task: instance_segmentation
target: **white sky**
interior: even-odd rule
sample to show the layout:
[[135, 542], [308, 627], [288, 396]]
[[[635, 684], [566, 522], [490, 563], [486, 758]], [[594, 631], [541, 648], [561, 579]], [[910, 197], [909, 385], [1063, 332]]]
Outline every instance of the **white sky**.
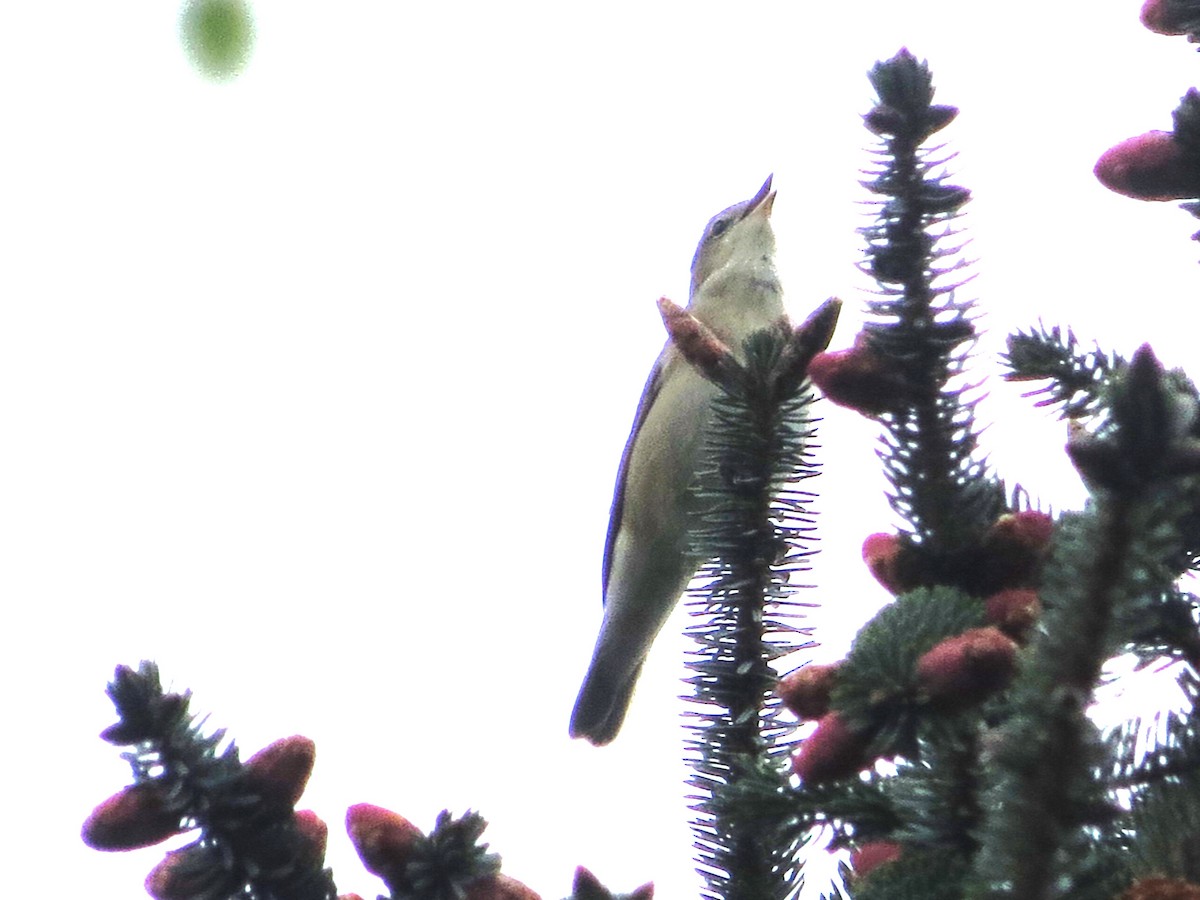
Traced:
[[[940, 100], [964, 108], [945, 136], [962, 154], [954, 168], [976, 194], [969, 217], [989, 333], [980, 363], [989, 372], [1003, 333], [1044, 317], [1126, 353], [1148, 339], [1169, 365], [1187, 362], [1197, 326], [1197, 223], [1171, 205], [1139, 204], [1104, 192], [1090, 174], [1096, 156], [1123, 137], [1162, 127], [1198, 69], [1192, 47], [1139, 29], [1137, 0], [979, 3], [883, 0], [834, 3], [254, 3], [259, 43], [245, 75], [230, 85], [211, 85], [189, 69], [177, 37], [177, 3], [128, 0], [122, 3], [9, 3], [0, 53], [0, 297], [0, 591], [9, 614], [0, 659], [6, 721], [5, 838], [13, 897], [84, 885], [90, 897], [132, 897], [161, 851], [106, 856], [81, 846], [77, 830], [92, 806], [127, 782], [128, 766], [94, 736], [114, 718], [103, 688], [115, 665], [150, 657], [249, 753], [278, 737], [301, 732], [318, 742], [318, 763], [303, 804], [327, 819], [338, 888], [373, 898], [382, 886], [361, 869], [340, 824], [347, 806], [364, 800], [393, 808], [427, 828], [441, 808], [482, 810], [506, 870], [552, 899], [566, 894], [577, 863], [620, 890], [654, 879], [661, 898], [695, 897], [676, 712], [683, 645], [675, 619], [651, 659], [622, 738], [602, 752], [566, 738], [566, 721], [599, 624], [599, 565], [613, 478], [641, 385], [664, 338], [654, 300], [686, 300], [687, 266], [704, 221], [776, 173], [779, 265], [796, 319], [835, 293], [848, 302], [835, 347], [851, 342], [866, 283], [856, 274], [868, 67], [905, 44], [933, 64]], [[862, 537], [892, 525], [874, 463], [873, 427], [823, 405], [822, 552], [815, 565], [822, 659], [834, 660], [884, 597], [859, 562]], [[1078, 481], [1061, 457], [1062, 428], [997, 386], [986, 439], [997, 467], [1058, 507], [1079, 503]]]

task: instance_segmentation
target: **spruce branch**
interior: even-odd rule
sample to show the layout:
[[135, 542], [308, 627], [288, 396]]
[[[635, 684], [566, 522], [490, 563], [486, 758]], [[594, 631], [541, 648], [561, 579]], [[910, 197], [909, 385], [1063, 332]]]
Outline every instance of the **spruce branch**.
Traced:
[[895, 808], [905, 810], [904, 821], [890, 833], [889, 838], [910, 846], [935, 847], [952, 850], [960, 860], [967, 860], [977, 848], [973, 832], [981, 814], [979, 807], [979, 777], [980, 733], [974, 720], [960, 717], [939, 717], [925, 721], [918, 738], [918, 746], [911, 759], [899, 768], [895, 776], [887, 780], [886, 791]]
[[813, 361], [813, 381], [834, 401], [879, 418], [885, 430], [879, 455], [891, 486], [889, 501], [904, 523], [906, 542], [920, 549], [923, 584], [954, 583], [946, 573], [959, 567], [1005, 508], [1003, 490], [978, 455], [974, 389], [961, 376], [976, 337], [971, 302], [957, 297], [967, 279], [955, 222], [970, 195], [968, 189], [950, 182], [943, 167], [954, 155], [939, 158], [940, 147], [926, 147], [926, 141], [955, 118], [956, 108], [933, 103], [934, 88], [928, 66], [903, 49], [895, 57], [877, 64], [868, 75], [879, 99], [864, 119], [866, 126], [880, 138], [875, 165], [863, 183], [876, 197], [876, 221], [862, 230], [868, 244], [863, 269], [877, 281], [877, 295], [868, 302], [869, 321], [850, 350], [824, 354]]
[[[801, 780], [796, 807], [805, 810], [812, 795], [831, 792], [846, 817], [835, 824], [839, 841], [857, 850], [888, 846], [888, 863], [852, 885], [855, 896], [957, 898], [976, 847], [973, 835], [980, 816], [981, 722], [996, 716], [1016, 667], [1017, 652], [1040, 608], [1036, 589], [1054, 525], [1046, 513], [1009, 507], [1004, 489], [980, 457], [975, 412], [979, 386], [966, 381], [965, 368], [976, 339], [972, 303], [957, 296], [967, 279], [957, 219], [970, 193], [949, 181], [943, 167], [954, 157], [925, 142], [955, 118], [955, 108], [934, 104], [929, 68], [904, 50], [869, 73], [879, 101], [863, 121], [882, 140], [865, 186], [876, 195], [876, 221], [864, 230], [868, 256], [862, 267], [877, 280], [877, 294], [868, 301], [869, 321], [849, 349], [817, 355], [810, 368], [814, 382], [830, 400], [880, 420], [884, 432], [879, 456], [890, 484], [889, 501], [903, 522], [901, 534], [871, 534], [863, 545], [864, 561], [880, 583], [897, 597], [857, 634], [850, 655], [835, 667], [827, 711], [792, 761]], [[866, 782], [881, 800], [874, 806], [852, 802]]]
[[963, 859], [951, 851], [943, 848], [905, 848], [899, 852], [896, 859], [867, 873], [864, 877], [853, 881], [853, 900], [961, 900], [960, 886], [965, 870]]
[[1192, 769], [1166, 781], [1158, 782], [1133, 795], [1130, 812], [1127, 818], [1128, 834], [1136, 836], [1136, 840], [1127, 840], [1125, 863], [1134, 876], [1167, 876], [1196, 884], [1200, 883], [1200, 849], [1196, 846], [1195, 835], [1200, 832], [1200, 774]]
[[1200, 608], [1200, 600], [1193, 595], [1174, 589], [1160, 591], [1134, 599], [1118, 612], [1114, 630], [1115, 647], [1112, 656], [1127, 651], [1138, 658], [1138, 669], [1179, 659], [1186, 662], [1195, 670], [1200, 670], [1200, 633], [1197, 628], [1197, 613]]
[[1104, 748], [1086, 713], [1112, 647], [1123, 607], [1170, 585], [1175, 575], [1164, 561], [1178, 554], [1179, 534], [1173, 525], [1189, 502], [1173, 462], [1186, 448], [1172, 383], [1147, 347], [1142, 347], [1113, 384], [1106, 423], [1095, 439], [1094, 453], [1084, 458], [1096, 490], [1093, 507], [1084, 513], [1062, 516], [1041, 588], [1046, 614], [1013, 689], [1012, 712], [999, 734], [990, 767], [995, 774], [985, 796], [981, 849], [976, 861], [974, 897], [1050, 898], [1065, 895], [1063, 886], [1083, 879], [1087, 829], [1104, 826], [1115, 813], [1092, 774], [1101, 766]]
[[175, 834], [199, 828], [199, 836], [192, 844], [169, 853], [147, 878], [147, 891], [162, 900], [332, 900], [337, 895], [330, 870], [323, 868], [326, 828], [312, 813], [294, 811], [312, 767], [314, 752], [311, 741], [298, 737], [279, 740], [243, 764], [233, 742], [225, 743], [222, 729], [205, 735], [202, 722], [188, 712], [190, 695], [164, 692], [156, 664], [144, 660], [137, 671], [120, 665], [107, 690], [121, 719], [101, 734], [109, 743], [134, 745], [125, 755], [132, 767], [134, 783], [99, 806], [84, 825], [83, 840], [98, 849], [119, 850], [155, 844]]
[[[146, 879], [147, 893], [159, 900], [334, 900], [336, 892], [330, 870], [323, 868], [327, 826], [311, 811], [294, 810], [314, 765], [315, 745], [300, 736], [280, 739], [241, 764], [236, 746], [219, 730], [205, 735], [202, 722], [188, 712], [190, 695], [164, 692], [156, 664], [143, 661], [137, 671], [121, 665], [108, 689], [121, 719], [101, 734], [111, 743], [135, 745], [125, 756], [133, 767], [134, 783], [97, 806], [82, 828], [84, 841], [98, 850], [124, 850], [150, 846], [183, 832], [200, 829], [195, 842], [167, 853]], [[367, 870], [383, 878], [394, 900], [538, 900], [538, 895], [522, 883], [500, 873], [500, 858], [479, 840], [487, 822], [472, 810], [457, 819], [443, 810], [428, 836], [402, 816], [369, 804], [357, 804], [346, 813], [346, 829]], [[646, 885], [639, 896], [649, 900], [653, 886]]]
[[795, 330], [785, 325], [753, 335], [746, 341], [744, 366], [703, 325], [669, 301], [659, 301], [669, 334], [686, 359], [722, 389], [714, 405], [696, 492], [702, 509], [693, 525], [692, 538], [698, 556], [710, 560], [700, 571], [701, 587], [690, 591], [690, 606], [696, 618], [687, 631], [698, 644], [688, 663], [696, 703], [688, 750], [694, 770], [690, 783], [696, 790], [694, 827], [698, 868], [706, 880], [705, 895], [730, 900], [789, 896], [798, 867], [792, 817], [772, 820], [764, 817], [754, 797], [781, 795], [786, 790], [785, 739], [792, 728], [781, 719], [772, 660], [810, 645], [807, 629], [794, 623], [808, 605], [788, 598], [792, 576], [807, 569], [813, 528], [809, 507], [813, 495], [796, 485], [817, 472], [810, 449], [814, 432], [806, 411], [813, 397], [804, 389], [807, 363], [829, 343], [840, 304], [830, 300]]
[[427, 835], [406, 818], [390, 810], [366, 803], [351, 806], [346, 815], [346, 829], [366, 869], [381, 878], [389, 889], [389, 900], [539, 900], [539, 896], [527, 886], [500, 872], [501, 860], [480, 838], [487, 825], [482, 816], [471, 810], [455, 818], [446, 809], [439, 813], [434, 827]]
[[[645, 884], [631, 892], [618, 894], [605, 887], [593, 873], [581, 866], [576, 869], [572, 892], [568, 900], [653, 900], [654, 892], [654, 887], [652, 883]], [[496, 900], [509, 900], [503, 896], [499, 896]]]
[[858, 841], [887, 837], [903, 825], [903, 819], [888, 790], [888, 779], [871, 772], [868, 778], [851, 779], [835, 783], [803, 783], [792, 792], [790, 812], [795, 818], [795, 832], [798, 837], [821, 826], [829, 827], [833, 833], [828, 843], [832, 850], [851, 846]]
[[501, 866], [500, 856], [488, 850], [488, 844], [479, 840], [487, 825], [486, 820], [476, 812], [468, 810], [463, 816], [455, 818], [445, 809], [438, 814], [434, 829], [428, 835], [417, 838], [403, 868], [386, 878], [393, 900], [455, 900], [466, 895], [470, 885], [482, 879], [497, 876]]
[[1200, 681], [1194, 666], [1180, 667], [1177, 679], [1184, 703], [1183, 710], [1168, 709], [1149, 717], [1127, 721], [1112, 729], [1106, 737], [1108, 765], [1097, 774], [1110, 791], [1132, 790], [1135, 798], [1151, 788], [1161, 785], [1167, 786], [1182, 777], [1200, 778], [1200, 731], [1194, 717], [1200, 709]]
[[978, 600], [950, 587], [916, 588], [880, 611], [856, 636], [851, 652], [838, 671], [838, 683], [832, 695], [832, 703], [857, 731], [871, 736], [872, 756], [897, 755], [919, 757], [917, 734], [930, 709], [918, 678], [918, 660], [942, 641], [984, 624], [984, 610]]
[[1094, 413], [1102, 401], [1102, 394], [1114, 370], [1126, 366], [1125, 362], [1111, 353], [1106, 354], [1097, 346], [1086, 352], [1080, 350], [1074, 333], [1068, 328], [1065, 335], [1059, 325], [1048, 329], [1039, 323], [1036, 329], [1009, 335], [1004, 359], [1010, 370], [1005, 379], [1011, 381], [1048, 381], [1048, 384], [1025, 393], [1025, 397], [1041, 397], [1034, 404], [1039, 407], [1061, 405], [1060, 417], [1070, 419], [1082, 418]]

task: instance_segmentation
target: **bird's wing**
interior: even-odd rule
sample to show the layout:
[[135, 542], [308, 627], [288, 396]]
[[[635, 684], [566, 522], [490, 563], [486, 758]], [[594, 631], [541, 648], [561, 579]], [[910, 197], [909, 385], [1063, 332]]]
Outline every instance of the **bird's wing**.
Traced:
[[602, 580], [603, 597], [607, 597], [607, 587], [611, 570], [613, 553], [623, 514], [625, 488], [632, 452], [640, 430], [660, 390], [668, 358], [668, 353], [665, 349], [655, 363], [648, 378], [639, 403], [629, 437], [622, 454], [612, 503], [603, 559]]

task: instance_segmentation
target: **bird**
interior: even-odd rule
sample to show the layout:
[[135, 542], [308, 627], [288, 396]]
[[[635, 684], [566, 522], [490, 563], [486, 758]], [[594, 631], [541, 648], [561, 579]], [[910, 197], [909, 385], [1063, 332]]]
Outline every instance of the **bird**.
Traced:
[[[569, 734], [599, 747], [610, 743], [620, 730], [645, 659], [655, 638], [704, 559], [698, 558], [689, 541], [689, 526], [698, 502], [693, 491], [697, 466], [702, 458], [711, 405], [720, 390], [698, 372], [669, 340], [657, 359], [644, 388], [618, 470], [604, 552], [602, 571], [603, 619], [593, 654], [571, 716]], [[743, 363], [743, 343], [752, 333], [773, 327], [784, 317], [782, 291], [774, 263], [775, 239], [770, 220], [775, 195], [770, 175], [754, 197], [724, 209], [708, 221], [692, 260], [688, 311], [716, 334]]]

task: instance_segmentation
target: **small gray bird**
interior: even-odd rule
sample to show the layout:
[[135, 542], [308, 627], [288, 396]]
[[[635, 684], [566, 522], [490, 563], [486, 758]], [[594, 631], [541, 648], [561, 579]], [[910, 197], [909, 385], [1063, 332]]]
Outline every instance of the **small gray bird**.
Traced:
[[[637, 678], [653, 641], [701, 563], [705, 562], [689, 552], [689, 524], [696, 502], [693, 493], [696, 467], [703, 449], [711, 403], [719, 389], [703, 378], [669, 341], [656, 361], [644, 390], [618, 472], [603, 561], [604, 616], [593, 656], [571, 717], [570, 734], [600, 746], [613, 741], [622, 725]], [[741, 361], [744, 340], [754, 332], [770, 327], [784, 316], [780, 286], [773, 261], [775, 242], [769, 218], [775, 197], [769, 177], [753, 198], [725, 209], [709, 221], [692, 261], [688, 311], [720, 337]]]

